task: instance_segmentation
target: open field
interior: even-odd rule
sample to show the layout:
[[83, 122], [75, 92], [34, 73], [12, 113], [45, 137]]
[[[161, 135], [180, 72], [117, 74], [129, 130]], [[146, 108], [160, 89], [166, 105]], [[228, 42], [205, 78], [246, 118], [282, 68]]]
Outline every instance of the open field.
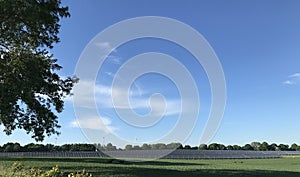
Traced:
[[0, 166], [5, 167], [11, 166], [13, 162], [24, 162], [25, 168], [36, 167], [47, 170], [56, 165], [58, 165], [61, 170], [65, 172], [71, 172], [84, 169], [93, 174], [93, 176], [114, 177], [155, 177], [159, 176], [164, 177], [183, 177], [181, 176], [194, 177], [198, 176], [213, 177], [225, 176], [232, 177], [300, 177], [300, 157], [288, 157], [272, 159], [235, 159], [213, 160], [184, 160], [164, 159], [151, 162], [143, 162], [141, 163], [120, 161], [107, 158], [74, 158], [28, 157], [0, 157]]

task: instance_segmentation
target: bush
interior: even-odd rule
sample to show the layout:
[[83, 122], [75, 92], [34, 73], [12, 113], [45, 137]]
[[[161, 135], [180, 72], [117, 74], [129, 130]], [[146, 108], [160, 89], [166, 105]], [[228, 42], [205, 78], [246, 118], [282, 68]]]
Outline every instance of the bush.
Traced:
[[59, 166], [56, 166], [51, 169], [52, 170], [47, 171], [39, 176], [40, 177], [63, 177], [63, 172], [60, 171], [58, 167]]
[[71, 173], [67, 176], [70, 177], [92, 177], [92, 174], [87, 173], [84, 169], [82, 172]]
[[29, 177], [31, 176], [27, 174], [26, 171], [23, 170], [24, 166], [22, 163], [16, 162], [14, 163], [13, 163], [11, 167], [8, 168], [0, 167], [0, 177]]
[[[58, 166], [53, 167], [52, 169], [47, 171], [43, 171], [39, 169], [32, 168], [28, 170], [29, 169], [24, 169], [24, 164], [19, 162], [15, 162], [11, 167], [7, 168], [1, 167], [0, 165], [0, 177], [63, 177], [63, 172], [59, 170]], [[68, 177], [92, 177], [92, 174], [89, 173], [84, 170], [74, 173], [72, 173], [68, 174]]]

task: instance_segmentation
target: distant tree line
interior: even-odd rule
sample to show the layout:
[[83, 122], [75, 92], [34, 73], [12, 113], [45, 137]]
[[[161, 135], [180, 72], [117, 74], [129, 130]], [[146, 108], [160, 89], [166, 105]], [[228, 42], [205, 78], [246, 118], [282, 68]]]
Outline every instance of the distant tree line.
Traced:
[[261, 142], [263, 143], [257, 142], [253, 142], [249, 144], [245, 144], [244, 146], [234, 145], [227, 145], [227, 146], [222, 144], [214, 143], [208, 145], [206, 144], [201, 144], [198, 146], [193, 146], [187, 145], [183, 146], [182, 144], [178, 143], [162, 144], [164, 143], [152, 144], [144, 144], [141, 146], [137, 146], [127, 145], [125, 146], [125, 150], [143, 150], [164, 149], [180, 149], [201, 150], [242, 150], [263, 151], [300, 151], [300, 145], [295, 144], [295, 143], [290, 146], [286, 144], [277, 144], [275, 143], [269, 144], [266, 142]]
[[214, 143], [208, 145], [204, 144], [202, 144], [197, 148], [200, 150], [244, 150], [263, 151], [300, 151], [300, 146], [299, 146], [296, 144], [295, 143], [290, 146], [286, 144], [277, 144], [275, 143], [269, 144], [266, 142], [261, 142], [263, 143], [257, 142], [253, 142], [249, 144], [245, 144], [244, 146], [234, 145], [228, 145], [226, 146], [222, 144]]
[[0, 146], [0, 152], [53, 152], [80, 151], [95, 151], [96, 149], [96, 147], [92, 144], [65, 144], [60, 146], [56, 146], [52, 144], [45, 144], [47, 145], [41, 144], [36, 144], [32, 143], [22, 146], [18, 143], [7, 143], [2, 146]]
[[22, 146], [18, 143], [13, 143], [9, 142], [0, 147], [0, 152], [71, 152], [80, 151], [115, 150], [149, 150], [172, 149], [178, 149], [201, 150], [240, 150], [263, 151], [300, 151], [300, 145], [295, 144], [295, 143], [290, 146], [286, 144], [274, 144], [276, 143], [269, 144], [266, 142], [253, 142], [249, 144], [245, 144], [244, 146], [234, 145], [228, 145], [226, 146], [222, 144], [214, 143], [208, 145], [206, 144], [202, 144], [198, 146], [191, 147], [189, 144], [184, 146], [180, 143], [172, 143], [166, 144], [162, 143], [152, 144], [144, 144], [140, 146], [136, 145], [125, 145], [124, 149], [118, 148], [111, 143], [106, 144], [108, 145], [94, 144], [66, 144], [58, 146], [51, 144], [36, 144], [32, 143]]

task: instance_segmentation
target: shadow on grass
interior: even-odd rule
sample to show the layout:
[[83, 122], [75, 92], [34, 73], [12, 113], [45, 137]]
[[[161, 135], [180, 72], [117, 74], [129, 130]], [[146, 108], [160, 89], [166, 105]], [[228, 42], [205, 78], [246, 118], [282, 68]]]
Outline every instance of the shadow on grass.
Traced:
[[[202, 170], [195, 170], [181, 171], [174, 169], [175, 170], [169, 169], [145, 168], [133, 167], [104, 167], [98, 168], [92, 167], [88, 167], [84, 169], [93, 174], [94, 177], [300, 177], [300, 172], [273, 171], [263, 170], [212, 170], [208, 169]], [[62, 170], [65, 171], [70, 171], [75, 170], [71, 167], [63, 167]]]
[[150, 161], [134, 162], [121, 160], [109, 158], [78, 158], [70, 157], [72, 158], [64, 157], [0, 157], [0, 161], [8, 161], [12, 162], [19, 161], [27, 162], [30, 161], [49, 162], [55, 162], [64, 163], [62, 162], [70, 163], [68, 162], [75, 163], [87, 163], [106, 164], [121, 164], [142, 166], [147, 165], [170, 166], [185, 165], [205, 165], [207, 164], [191, 163], [186, 162], [186, 163], [179, 162], [173, 161], [175, 162], [159, 161]]
[[273, 171], [261, 170], [207, 170], [182, 171], [166, 169], [161, 169], [139, 168], [129, 168], [111, 167], [109, 168], [103, 168], [99, 169], [91, 168], [86, 168], [86, 170], [93, 174], [94, 177], [299, 177], [300, 173], [298, 172]]

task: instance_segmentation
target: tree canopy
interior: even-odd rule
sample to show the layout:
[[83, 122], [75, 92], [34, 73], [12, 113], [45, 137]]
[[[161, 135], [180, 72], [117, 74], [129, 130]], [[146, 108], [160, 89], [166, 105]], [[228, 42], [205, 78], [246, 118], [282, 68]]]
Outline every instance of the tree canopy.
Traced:
[[53, 48], [53, 44], [58, 43], [59, 39], [58, 35], [60, 27], [59, 22], [61, 18], [69, 17], [68, 7], [61, 7], [61, 0], [0, 0], [0, 102], [0, 124], [4, 126], [4, 132], [9, 135], [16, 129], [24, 129], [28, 134], [31, 133], [33, 138], [37, 141], [42, 141], [46, 135], [59, 134], [57, 130], [60, 126], [58, 123], [58, 118], [56, 114], [62, 112], [64, 105], [64, 97], [71, 94], [71, 90], [77, 79], [70, 77], [62, 78], [56, 72], [63, 67], [57, 64], [57, 60], [48, 50]]

